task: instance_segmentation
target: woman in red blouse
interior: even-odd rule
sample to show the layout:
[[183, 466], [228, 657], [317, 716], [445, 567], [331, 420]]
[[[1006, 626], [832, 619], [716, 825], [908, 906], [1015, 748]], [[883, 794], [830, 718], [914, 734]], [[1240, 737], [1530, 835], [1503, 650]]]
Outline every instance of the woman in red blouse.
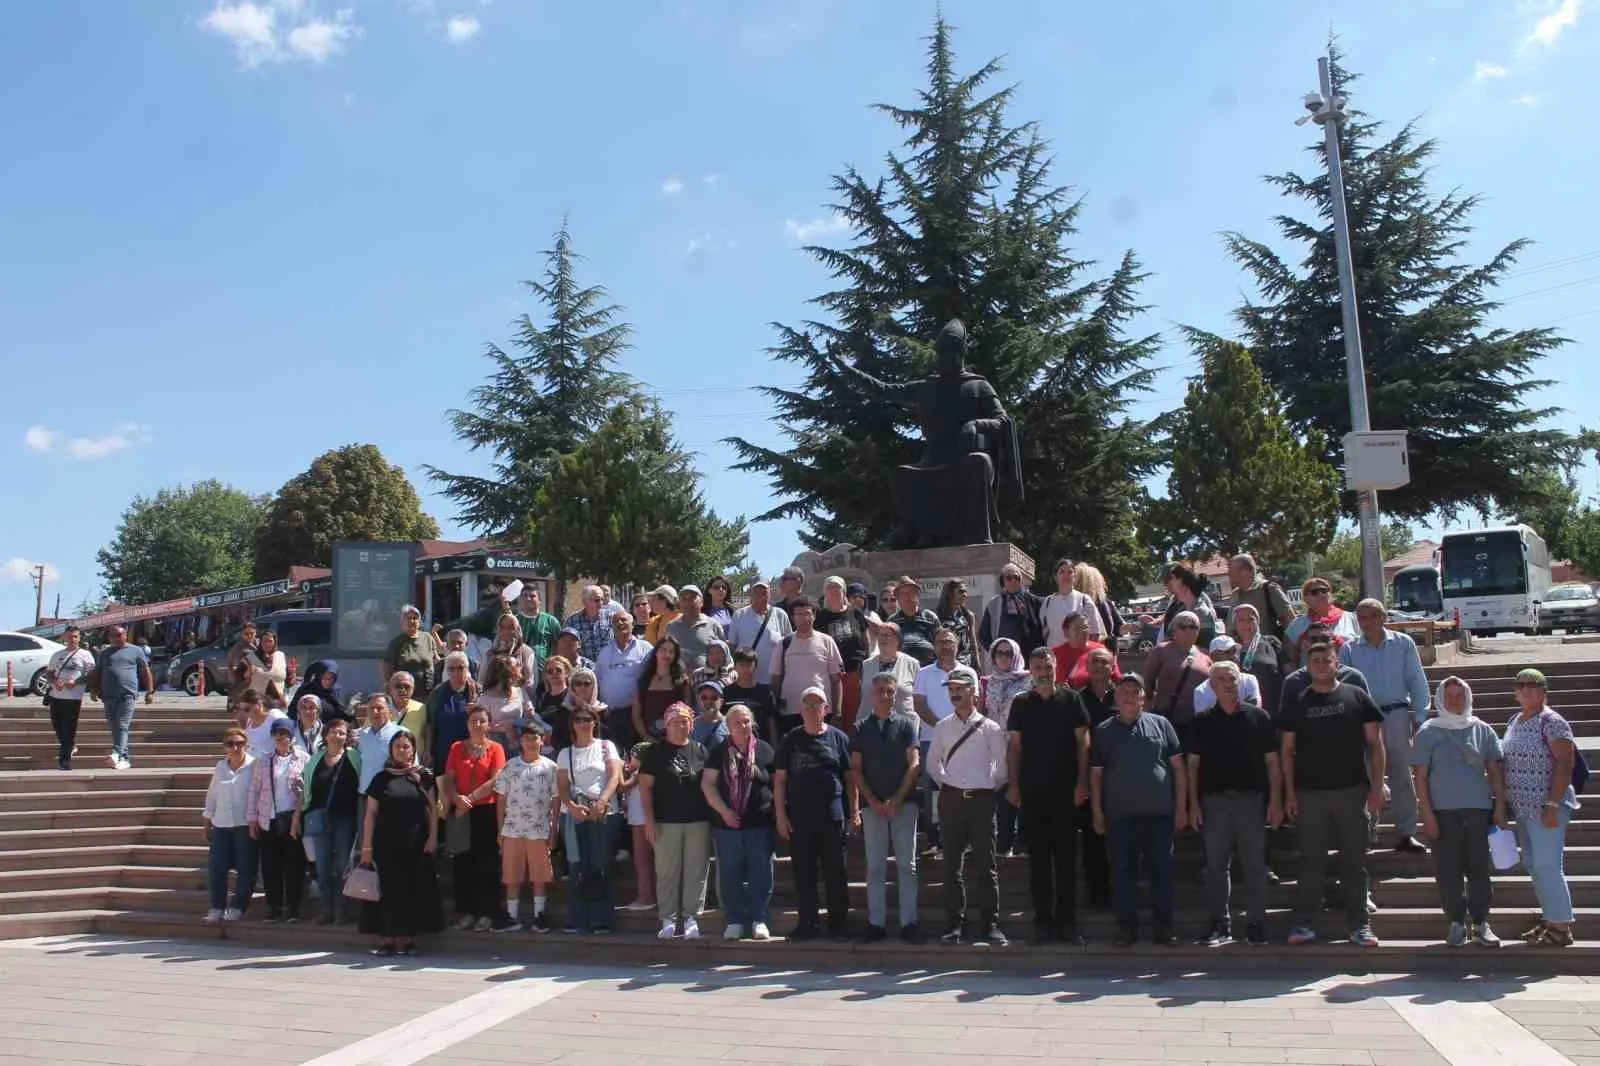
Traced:
[[451, 819], [446, 828], [446, 842], [454, 853], [455, 895], [458, 930], [487, 931], [509, 925], [501, 898], [498, 830], [494, 784], [507, 762], [504, 749], [489, 738], [490, 716], [488, 709], [475, 704], [468, 709], [468, 739], [455, 742], [448, 751], [443, 782], [443, 801]]
[[1089, 639], [1090, 628], [1086, 615], [1075, 613], [1066, 617], [1063, 624], [1066, 641], [1052, 647], [1056, 662], [1056, 683], [1081, 688], [1088, 682], [1086, 658], [1090, 651], [1107, 648], [1104, 644]]

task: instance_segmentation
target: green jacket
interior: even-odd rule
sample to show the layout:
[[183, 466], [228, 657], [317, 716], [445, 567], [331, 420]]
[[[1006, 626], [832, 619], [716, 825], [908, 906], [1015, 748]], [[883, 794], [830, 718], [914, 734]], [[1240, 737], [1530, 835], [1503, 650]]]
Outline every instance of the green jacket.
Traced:
[[[555, 616], [547, 612], [540, 612], [536, 617], [513, 612], [521, 625], [523, 641], [533, 649], [536, 661], [541, 669], [546, 658], [551, 655], [562, 625]], [[456, 629], [491, 641], [495, 639], [499, 618], [503, 612], [499, 606], [493, 605], [468, 615], [443, 624], [445, 631]]]
[[[314, 776], [316, 767], [325, 758], [325, 751], [321, 748], [307, 762], [302, 772], [302, 791], [301, 808], [302, 812], [309, 810]], [[345, 755], [359, 780], [362, 768], [361, 755], [353, 744], [346, 748]], [[360, 816], [360, 807], [358, 803], [358, 820]]]

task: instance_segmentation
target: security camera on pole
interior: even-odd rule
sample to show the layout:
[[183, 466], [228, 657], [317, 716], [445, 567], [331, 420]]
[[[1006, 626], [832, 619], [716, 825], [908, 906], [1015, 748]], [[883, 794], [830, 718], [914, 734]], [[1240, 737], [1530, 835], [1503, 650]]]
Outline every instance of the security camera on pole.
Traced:
[[1351, 416], [1352, 432], [1344, 437], [1347, 489], [1357, 492], [1362, 549], [1361, 595], [1383, 598], [1384, 586], [1377, 490], [1398, 488], [1409, 482], [1404, 431], [1371, 431], [1370, 424], [1339, 139], [1339, 127], [1346, 118], [1346, 97], [1334, 95], [1328, 57], [1318, 59], [1320, 92], [1307, 93], [1303, 101], [1307, 113], [1295, 121], [1298, 126], [1312, 121], [1323, 127], [1327, 156]]

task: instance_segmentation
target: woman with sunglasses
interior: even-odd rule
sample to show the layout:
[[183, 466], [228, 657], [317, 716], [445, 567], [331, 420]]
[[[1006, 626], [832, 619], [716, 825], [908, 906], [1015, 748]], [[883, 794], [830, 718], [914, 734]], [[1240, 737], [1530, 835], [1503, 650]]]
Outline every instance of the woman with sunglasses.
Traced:
[[613, 743], [598, 736], [598, 717], [591, 708], [575, 709], [571, 717], [573, 742], [556, 756], [557, 790], [562, 812], [561, 823], [570, 874], [568, 931], [580, 933], [610, 933], [614, 930], [615, 902], [610, 866], [615, 852], [612, 817], [622, 777], [622, 761]]
[[555, 746], [555, 750], [570, 746], [572, 739], [570, 725], [570, 719], [582, 710], [595, 715], [597, 722], [597, 733], [605, 734], [610, 708], [598, 699], [598, 677], [594, 670], [587, 667], [581, 667], [571, 672], [565, 709], [562, 714], [563, 725], [566, 729], [566, 734]]
[[649, 595], [638, 593], [632, 598], [631, 613], [636, 631], [642, 634], [650, 623], [652, 614]]
[[705, 599], [701, 612], [706, 617], [720, 624], [725, 633], [731, 631], [733, 615], [731, 585], [726, 577], [719, 575], [711, 579], [704, 587]]
[[573, 668], [571, 662], [562, 655], [552, 655], [545, 660], [543, 668], [543, 681], [540, 687], [535, 712], [549, 727], [549, 739], [555, 751], [559, 751], [570, 744], [570, 708], [572, 700], [572, 680]]
[[304, 893], [306, 856], [303, 845], [294, 830], [302, 800], [303, 776], [310, 757], [293, 745], [293, 726], [286, 718], [273, 722], [271, 733], [273, 748], [271, 755], [260, 760], [250, 801], [250, 832], [260, 845], [262, 879], [269, 911], [268, 922], [298, 922]]
[[366, 789], [360, 864], [377, 869], [380, 900], [363, 905], [360, 931], [381, 937], [373, 954], [385, 957], [416, 954], [415, 937], [439, 931], [444, 924], [434, 861], [438, 827], [438, 790], [433, 775], [418, 762], [416, 742], [410, 733], [402, 729], [391, 735], [386, 760]]
[[1333, 602], [1331, 584], [1324, 578], [1312, 577], [1303, 584], [1302, 593], [1305, 612], [1290, 621], [1285, 630], [1284, 646], [1298, 661], [1301, 638], [1311, 624], [1322, 624], [1328, 628], [1337, 647], [1360, 637], [1354, 613], [1346, 611]]
[[316, 924], [325, 925], [346, 921], [346, 908], [341, 888], [355, 842], [359, 802], [360, 753], [349, 747], [349, 725], [339, 718], [324, 727], [318, 748], [303, 770], [302, 806], [296, 813], [292, 830], [294, 836], [308, 840], [315, 859], [316, 878], [322, 909]]
[[1519, 710], [1507, 725], [1502, 744], [1505, 784], [1515, 825], [1523, 867], [1530, 873], [1542, 919], [1523, 934], [1523, 939], [1540, 947], [1566, 947], [1574, 943], [1571, 891], [1564, 872], [1564, 854], [1567, 829], [1572, 813], [1580, 807], [1573, 786], [1573, 770], [1577, 756], [1571, 724], [1547, 704], [1547, 679], [1541, 671], [1525, 668], [1515, 676], [1515, 695]]
[[[258, 874], [258, 848], [250, 833], [249, 804], [254, 785], [256, 761], [248, 751], [248, 742], [243, 729], [232, 727], [225, 731], [223, 741], [225, 757], [216, 764], [205, 798], [203, 814], [208, 850], [208, 887], [210, 907], [203, 920], [208, 923], [240, 921], [248, 905]], [[230, 870], [237, 873], [231, 905], [228, 894], [228, 877]]]

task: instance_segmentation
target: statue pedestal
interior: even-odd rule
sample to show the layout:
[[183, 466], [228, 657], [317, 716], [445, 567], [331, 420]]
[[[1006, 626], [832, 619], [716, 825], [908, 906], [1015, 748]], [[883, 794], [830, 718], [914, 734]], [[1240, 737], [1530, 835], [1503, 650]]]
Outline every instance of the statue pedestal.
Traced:
[[863, 584], [874, 597], [885, 583], [908, 575], [921, 585], [923, 607], [934, 608], [944, 582], [953, 579], [963, 580], [969, 589], [968, 606], [977, 614], [989, 598], [1000, 592], [999, 570], [1008, 563], [1017, 565], [1023, 572], [1025, 585], [1031, 582], [1036, 572], [1034, 559], [1010, 543], [991, 543], [954, 547], [867, 552], [857, 550], [853, 545], [838, 545], [823, 552], [802, 552], [793, 562], [806, 573], [805, 589], [809, 595], [820, 599], [824, 580], [831, 575]]

